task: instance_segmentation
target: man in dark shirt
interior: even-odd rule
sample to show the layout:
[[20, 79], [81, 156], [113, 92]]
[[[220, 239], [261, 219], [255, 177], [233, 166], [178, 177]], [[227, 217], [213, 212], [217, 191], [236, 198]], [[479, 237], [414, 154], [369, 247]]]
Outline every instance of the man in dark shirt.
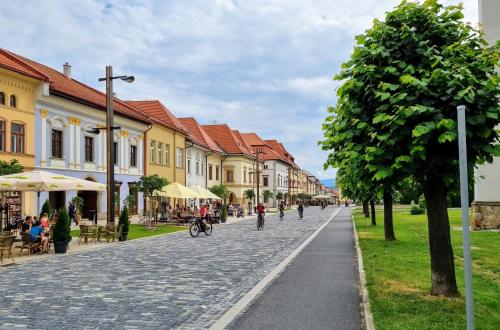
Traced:
[[33, 218], [31, 216], [27, 216], [24, 223], [23, 222], [22, 229], [21, 227], [22, 232], [26, 232], [29, 233], [33, 224]]

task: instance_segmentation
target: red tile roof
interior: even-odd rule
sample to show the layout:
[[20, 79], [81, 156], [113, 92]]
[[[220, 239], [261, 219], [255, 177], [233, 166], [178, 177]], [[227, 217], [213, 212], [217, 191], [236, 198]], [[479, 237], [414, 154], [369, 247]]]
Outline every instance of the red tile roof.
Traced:
[[241, 135], [246, 142], [251, 146], [255, 153], [256, 148], [262, 148], [263, 153], [259, 155], [259, 158], [265, 160], [281, 160], [283, 161], [281, 156], [267, 143], [263, 140], [255, 133], [241, 133]]
[[210, 136], [205, 130], [197, 121], [194, 117], [189, 117], [187, 118], [178, 118], [182, 125], [188, 130], [190, 138], [196, 143], [205, 147], [215, 152], [220, 153], [225, 153]]
[[0, 67], [2, 67], [16, 72], [39, 80], [45, 81], [49, 81], [49, 77], [48, 77], [41, 72], [33, 68], [29, 65], [9, 52], [5, 50], [0, 48]]
[[165, 125], [184, 134], [188, 133], [187, 129], [183, 126], [181, 122], [171, 113], [169, 109], [162, 104], [159, 100], [146, 100], [142, 101], [124, 101], [129, 105], [142, 111], [150, 116], [152, 120]]
[[[20, 71], [24, 69], [24, 73], [31, 73], [31, 76], [38, 74], [41, 80], [49, 81], [50, 91], [52, 94], [60, 96], [104, 110], [106, 109], [106, 95], [103, 93], [74, 79], [66, 77], [63, 73], [29, 59], [6, 50], [2, 50], [5, 60], [3, 64], [5, 67], [13, 65], [12, 62], [18, 63], [14, 70]], [[142, 112], [126, 104], [118, 98], [114, 98], [114, 109], [117, 114], [145, 122], [149, 122], [148, 116]], [[10, 62], [6, 59], [11, 58]]]
[[298, 166], [294, 163], [293, 158], [287, 151], [284, 147], [283, 144], [276, 140], [265, 140], [265, 141], [274, 151], [278, 153], [278, 154], [281, 158], [281, 160], [293, 167], [298, 168]]
[[241, 154], [249, 156], [254, 157], [251, 149], [242, 139], [238, 131], [231, 130], [229, 126], [225, 124], [219, 124], [215, 125], [201, 125], [209, 135], [226, 153], [231, 154]]

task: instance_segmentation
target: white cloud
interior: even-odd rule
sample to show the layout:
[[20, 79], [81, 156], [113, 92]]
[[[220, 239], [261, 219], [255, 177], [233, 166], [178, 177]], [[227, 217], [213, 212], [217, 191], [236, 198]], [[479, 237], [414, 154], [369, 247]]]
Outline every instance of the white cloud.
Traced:
[[[0, 36], [3, 47], [59, 69], [66, 60], [72, 64], [74, 77], [97, 88], [103, 89], [96, 79], [103, 74], [105, 65], [112, 64], [116, 73], [134, 74], [138, 80], [131, 85], [115, 84], [118, 95], [125, 99], [161, 99], [177, 116], [194, 116], [206, 124], [210, 121], [225, 122], [242, 131], [254, 131], [266, 138], [276, 138], [282, 141], [296, 157], [298, 163], [322, 178], [335, 175], [333, 171], [323, 172], [322, 167], [327, 155], [315, 144], [322, 136], [321, 125], [327, 106], [335, 102], [335, 84], [331, 79], [351, 53], [355, 36], [371, 26], [374, 17], [382, 18], [384, 13], [398, 4], [400, 0], [317, 0], [313, 1], [293, 0], [267, 0], [161, 1], [147, 0], [133, 1], [117, 0], [57, 1], [44, 0], [28, 3], [13, 1], [4, 2], [0, 14]], [[465, 0], [466, 20], [477, 22], [477, 0]], [[452, 0], [446, 3], [459, 3]]]

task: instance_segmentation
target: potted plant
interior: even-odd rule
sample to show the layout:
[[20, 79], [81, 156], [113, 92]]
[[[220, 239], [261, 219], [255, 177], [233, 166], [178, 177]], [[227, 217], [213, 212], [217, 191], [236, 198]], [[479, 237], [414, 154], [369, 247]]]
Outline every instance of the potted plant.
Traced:
[[54, 247], [55, 253], [66, 253], [68, 245], [72, 238], [70, 232], [70, 221], [68, 213], [65, 207], [61, 207], [58, 212], [58, 216], [53, 232], [53, 237]]
[[51, 218], [51, 214], [52, 212], [50, 203], [48, 199], [46, 199], [46, 200], [42, 206], [39, 217], [41, 218], [44, 213], [46, 213], [48, 218], [50, 219]]
[[121, 231], [119, 239], [119, 241], [126, 241], [128, 236], [130, 222], [129, 219], [128, 206], [125, 204], [121, 211], [118, 224], [121, 225]]
[[227, 210], [227, 206], [226, 204], [222, 204], [221, 209], [221, 214], [220, 219], [221, 217], [221, 223], [226, 223], [227, 218], [228, 214]]
[[[72, 201], [75, 207], [75, 216], [77, 223], [80, 223], [81, 217], [81, 212], [83, 208], [84, 202], [84, 201], [83, 197], [78, 196], [74, 196], [76, 197], [73, 197]], [[91, 220], [93, 220], [92, 218]]]

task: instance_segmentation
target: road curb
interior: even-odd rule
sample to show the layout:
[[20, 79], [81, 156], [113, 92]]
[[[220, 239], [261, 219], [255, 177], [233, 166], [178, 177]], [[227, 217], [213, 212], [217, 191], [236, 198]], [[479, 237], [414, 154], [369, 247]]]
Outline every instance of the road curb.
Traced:
[[331, 217], [303, 242], [287, 257], [283, 260], [249, 291], [244, 295], [228, 310], [208, 329], [213, 330], [224, 329], [228, 326], [239, 316], [245, 311], [247, 307], [251, 305], [255, 298], [267, 288], [269, 284], [273, 282], [285, 269], [304, 249], [338, 214], [342, 208], [339, 208], [332, 213]]
[[369, 299], [368, 292], [366, 285], [366, 281], [362, 255], [361, 249], [359, 245], [359, 241], [355, 223], [354, 219], [353, 212], [351, 212], [351, 217], [353, 225], [353, 229], [355, 241], [355, 246], [357, 254], [358, 266], [360, 282], [360, 294], [362, 298], [363, 316], [366, 330], [376, 330], [373, 322], [373, 316], [371, 312]]

